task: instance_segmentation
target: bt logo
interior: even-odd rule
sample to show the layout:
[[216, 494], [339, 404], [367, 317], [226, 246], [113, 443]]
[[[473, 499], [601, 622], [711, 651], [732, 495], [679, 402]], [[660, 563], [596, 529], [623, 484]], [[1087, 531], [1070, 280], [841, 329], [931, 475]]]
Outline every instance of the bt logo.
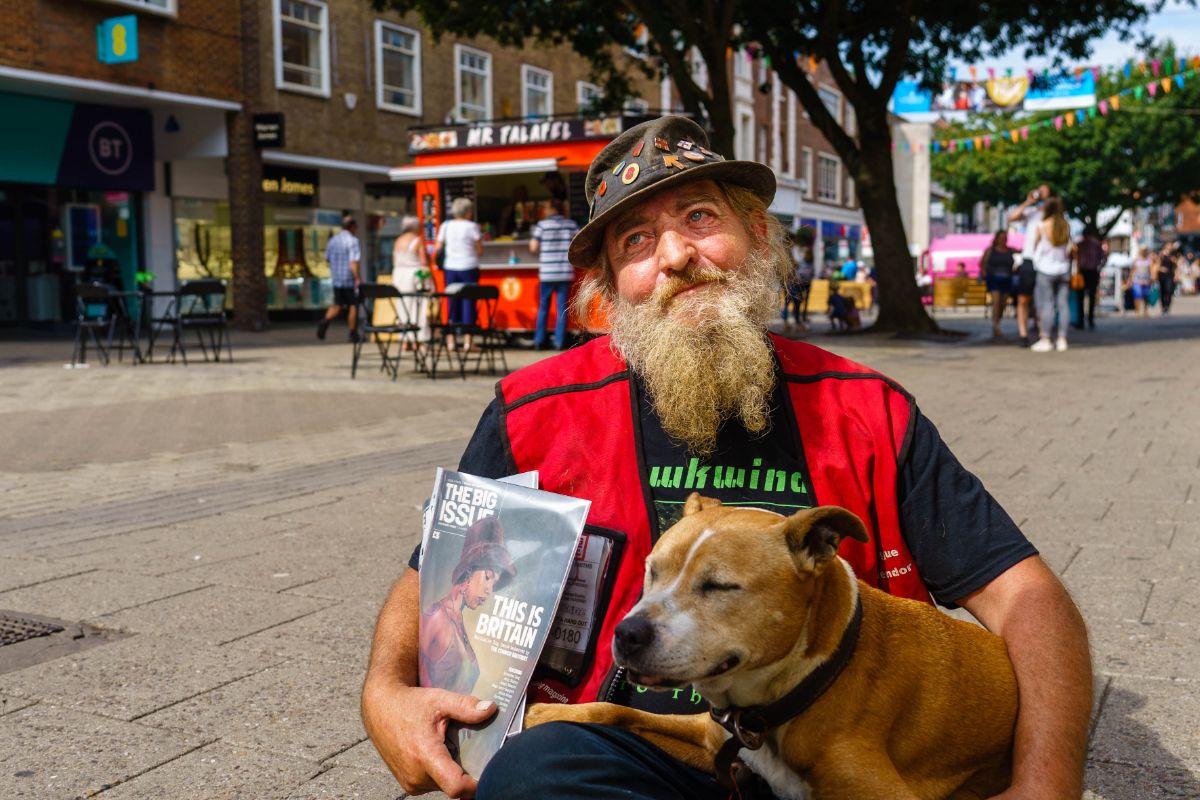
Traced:
[[91, 131], [88, 141], [88, 151], [94, 166], [107, 175], [119, 175], [125, 172], [131, 163], [133, 155], [131, 139], [125, 129], [115, 122], [105, 121], [97, 124]]

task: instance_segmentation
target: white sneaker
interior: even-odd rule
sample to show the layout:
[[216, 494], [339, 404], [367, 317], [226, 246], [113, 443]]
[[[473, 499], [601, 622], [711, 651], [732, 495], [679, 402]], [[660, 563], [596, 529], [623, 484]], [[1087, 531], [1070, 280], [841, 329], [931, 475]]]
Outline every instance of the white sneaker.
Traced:
[[1031, 351], [1041, 353], [1050, 352], [1055, 348], [1048, 338], [1041, 338], [1030, 347]]
[[1063, 352], [1067, 350], [1068, 346], [1067, 339], [1064, 337], [1059, 337], [1056, 342], [1055, 349], [1059, 352]]

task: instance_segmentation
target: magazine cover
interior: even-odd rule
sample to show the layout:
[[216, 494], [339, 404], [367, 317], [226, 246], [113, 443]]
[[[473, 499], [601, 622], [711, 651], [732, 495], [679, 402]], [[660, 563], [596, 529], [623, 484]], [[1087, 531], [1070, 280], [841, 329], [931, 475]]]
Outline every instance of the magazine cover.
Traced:
[[494, 701], [498, 713], [482, 726], [449, 727], [446, 742], [467, 773], [477, 778], [503, 742], [523, 704], [524, 694], [548, 635], [589, 508], [590, 502], [439, 468], [432, 497], [430, 523], [420, 567], [420, 624], [419, 683]]

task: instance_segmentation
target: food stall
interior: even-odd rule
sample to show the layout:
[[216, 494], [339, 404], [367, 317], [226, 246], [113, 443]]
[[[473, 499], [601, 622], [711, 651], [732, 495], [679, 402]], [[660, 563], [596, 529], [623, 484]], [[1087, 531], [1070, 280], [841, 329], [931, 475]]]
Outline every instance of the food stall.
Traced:
[[[408, 150], [415, 163], [390, 170], [391, 180], [415, 182], [417, 212], [431, 263], [438, 226], [448, 217], [451, 200], [466, 196], [475, 202], [475, 219], [484, 233], [480, 283], [499, 287], [498, 326], [513, 333], [534, 329], [538, 302], [538, 259], [529, 249], [531, 227], [548, 213], [548, 202], [553, 193], [566, 198], [570, 216], [583, 225], [589, 213], [583, 187], [589, 165], [602, 148], [623, 131], [644, 120], [640, 117], [609, 116], [589, 118], [575, 117], [410, 129]], [[444, 288], [442, 271], [433, 270], [438, 289]]]

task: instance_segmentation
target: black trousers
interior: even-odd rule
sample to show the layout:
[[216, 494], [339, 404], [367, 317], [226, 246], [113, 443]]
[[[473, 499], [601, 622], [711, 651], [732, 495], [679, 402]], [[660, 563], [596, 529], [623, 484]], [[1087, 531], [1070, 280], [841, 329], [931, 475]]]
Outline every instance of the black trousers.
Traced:
[[1160, 292], [1160, 300], [1162, 308], [1162, 313], [1167, 314], [1169, 311], [1173, 297], [1174, 285], [1174, 279], [1172, 275], [1168, 274], [1160, 274], [1158, 277]]
[[1094, 317], [1100, 279], [1100, 270], [1079, 270], [1084, 280], [1083, 294], [1081, 300], [1081, 317], [1086, 320], [1089, 327], [1094, 327]]

